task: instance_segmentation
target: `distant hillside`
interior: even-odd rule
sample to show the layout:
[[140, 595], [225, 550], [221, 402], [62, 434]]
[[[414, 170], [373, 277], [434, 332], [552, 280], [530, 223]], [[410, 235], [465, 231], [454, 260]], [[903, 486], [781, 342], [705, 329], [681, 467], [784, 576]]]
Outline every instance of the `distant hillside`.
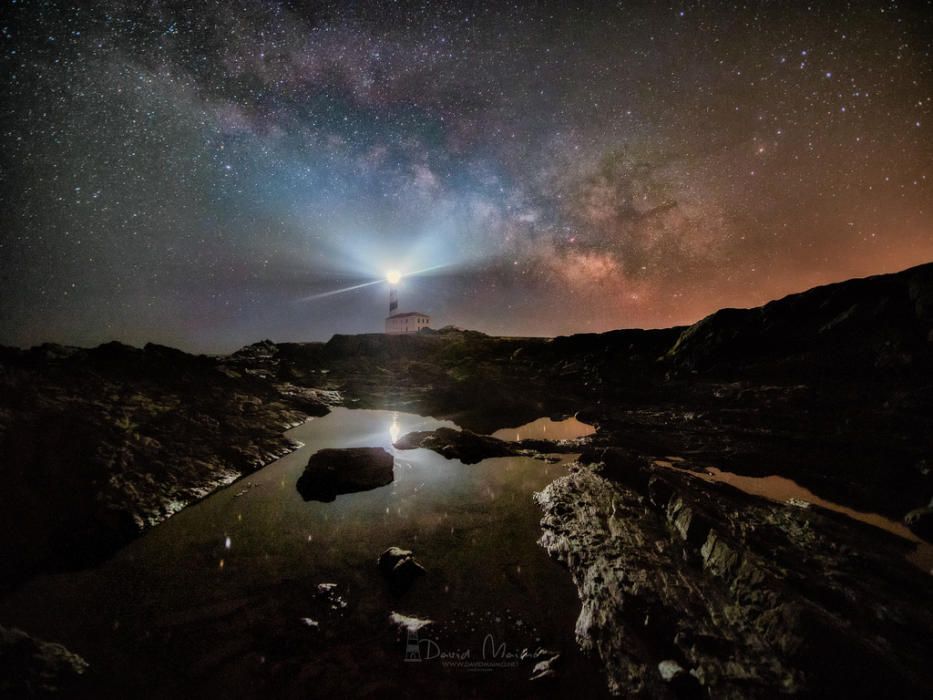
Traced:
[[746, 371], [769, 374], [790, 370], [807, 374], [857, 375], [878, 370], [884, 372], [929, 373], [933, 365], [933, 262], [893, 274], [875, 276], [822, 286], [750, 309], [722, 309], [686, 329], [663, 358], [675, 367], [690, 370], [735, 373]]

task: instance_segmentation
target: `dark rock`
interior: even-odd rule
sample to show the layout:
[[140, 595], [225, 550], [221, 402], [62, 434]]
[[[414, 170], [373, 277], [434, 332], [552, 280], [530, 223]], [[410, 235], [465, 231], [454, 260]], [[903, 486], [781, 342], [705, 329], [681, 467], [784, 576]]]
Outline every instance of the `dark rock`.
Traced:
[[308, 415], [322, 415], [336, 399], [335, 395], [268, 381], [247, 371], [249, 366], [152, 344], [140, 349], [115, 342], [91, 349], [46, 346], [13, 353], [0, 353], [0, 449], [5, 487], [0, 494], [0, 530], [8, 534], [0, 540], [0, 588], [38, 571], [80, 567], [98, 563], [149, 527], [165, 519], [185, 505], [293, 450], [297, 445], [282, 435], [284, 430], [304, 421]]
[[413, 635], [417, 634], [420, 630], [435, 623], [432, 620], [403, 614], [392, 611], [389, 616], [389, 620], [390, 626], [397, 630], [400, 639], [406, 639]]
[[557, 674], [557, 669], [560, 659], [560, 654], [556, 653], [550, 655], [537, 662], [532, 669], [529, 680], [538, 682], [552, 680], [556, 678]]
[[413, 552], [393, 545], [383, 552], [377, 560], [377, 564], [381, 571], [388, 574], [400, 561], [413, 557]]
[[531, 453], [544, 454], [549, 454], [579, 452], [584, 449], [589, 439], [587, 438], [581, 438], [573, 440], [564, 440], [554, 441], [539, 439], [525, 439], [512, 443], [517, 450]]
[[394, 457], [382, 448], [323, 449], [312, 455], [303, 473], [297, 482], [296, 488], [305, 500], [333, 501], [337, 495], [373, 489], [391, 483], [394, 478]]
[[380, 570], [390, 583], [392, 587], [398, 591], [403, 591], [408, 589], [418, 577], [426, 574], [426, 570], [414, 558], [412, 551], [393, 546], [381, 554], [378, 560], [378, 566]]
[[679, 698], [695, 698], [704, 697], [703, 689], [697, 678], [692, 674], [687, 671], [675, 660], [671, 659], [661, 661], [658, 665], [658, 671], [664, 681], [670, 685], [675, 694]]
[[758, 367], [760, 372], [775, 375], [789, 372], [841, 376], [857, 380], [860, 372], [884, 373], [906, 369], [929, 371], [933, 363], [933, 351], [927, 337], [933, 323], [930, 318], [930, 300], [933, 296], [933, 264], [926, 264], [897, 274], [855, 279], [816, 288], [751, 309], [722, 309], [688, 328], [666, 354], [666, 359], [679, 369], [733, 374], [740, 368]]
[[7, 697], [32, 697], [74, 690], [88, 669], [86, 661], [59, 644], [37, 640], [19, 629], [0, 627], [0, 695]]
[[[933, 670], [923, 660], [933, 656], [933, 621], [929, 577], [904, 559], [911, 543], [883, 531], [836, 517], [817, 508], [799, 508], [752, 498], [732, 488], [705, 482], [686, 472], [655, 468], [649, 479], [613, 479], [596, 463], [557, 479], [536, 497], [544, 510], [542, 546], [571, 569], [583, 606], [575, 629], [581, 645], [602, 657], [613, 694], [650, 696], [771, 697], [786, 693], [863, 697], [875, 695], [922, 696], [933, 690]], [[638, 459], [621, 459], [640, 471]]]
[[510, 443], [489, 436], [479, 435], [467, 430], [457, 430], [449, 428], [440, 428], [433, 431], [409, 432], [394, 443], [395, 448], [404, 450], [421, 448], [433, 450], [448, 459], [457, 459], [466, 464], [474, 464], [488, 458], [513, 456], [519, 453]]
[[913, 510], [906, 514], [904, 518], [904, 522], [914, 533], [928, 541], [933, 542], [933, 507], [928, 506], [926, 507]]
[[317, 599], [325, 604], [331, 613], [340, 613], [345, 610], [348, 606], [346, 599], [340, 594], [338, 584], [330, 582], [317, 584], [316, 595]]

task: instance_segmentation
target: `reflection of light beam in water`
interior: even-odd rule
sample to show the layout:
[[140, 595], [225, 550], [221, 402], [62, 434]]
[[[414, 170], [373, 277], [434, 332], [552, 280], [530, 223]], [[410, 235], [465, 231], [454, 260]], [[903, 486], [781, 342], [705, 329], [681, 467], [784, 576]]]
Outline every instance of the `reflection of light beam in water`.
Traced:
[[[303, 297], [297, 300], [303, 302], [315, 301], [321, 299], [379, 284], [386, 283], [385, 277], [370, 281], [343, 288], [324, 292]], [[400, 279], [403, 278], [421, 275], [451, 266], [451, 263], [446, 263], [433, 266], [412, 272], [404, 273], [397, 273]]]

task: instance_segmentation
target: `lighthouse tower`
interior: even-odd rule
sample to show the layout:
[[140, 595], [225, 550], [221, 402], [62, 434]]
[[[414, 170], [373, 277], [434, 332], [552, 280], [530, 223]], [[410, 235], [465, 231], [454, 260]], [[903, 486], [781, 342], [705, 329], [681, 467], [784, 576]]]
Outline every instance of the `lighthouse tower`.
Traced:
[[385, 320], [385, 334], [399, 334], [416, 333], [425, 328], [429, 328], [430, 318], [427, 314], [418, 312], [398, 313], [399, 304], [397, 280], [390, 280], [389, 297], [389, 314]]

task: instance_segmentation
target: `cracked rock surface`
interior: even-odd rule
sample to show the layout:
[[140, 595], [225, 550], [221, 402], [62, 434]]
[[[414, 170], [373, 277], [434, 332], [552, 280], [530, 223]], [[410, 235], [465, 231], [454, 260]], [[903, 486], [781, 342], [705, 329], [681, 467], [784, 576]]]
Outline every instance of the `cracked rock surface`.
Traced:
[[701, 692], [718, 698], [771, 697], [779, 694], [920, 697], [933, 691], [933, 651], [930, 577], [903, 560], [906, 542], [874, 528], [841, 522], [835, 515], [817, 508], [803, 509], [751, 498], [727, 486], [707, 483], [689, 474], [656, 468], [643, 456], [620, 450], [606, 450], [592, 464], [579, 464], [536, 496], [544, 512], [542, 546], [570, 569], [583, 604], [575, 630], [580, 645], [597, 653], [605, 665], [611, 691], [624, 696], [671, 697]]

